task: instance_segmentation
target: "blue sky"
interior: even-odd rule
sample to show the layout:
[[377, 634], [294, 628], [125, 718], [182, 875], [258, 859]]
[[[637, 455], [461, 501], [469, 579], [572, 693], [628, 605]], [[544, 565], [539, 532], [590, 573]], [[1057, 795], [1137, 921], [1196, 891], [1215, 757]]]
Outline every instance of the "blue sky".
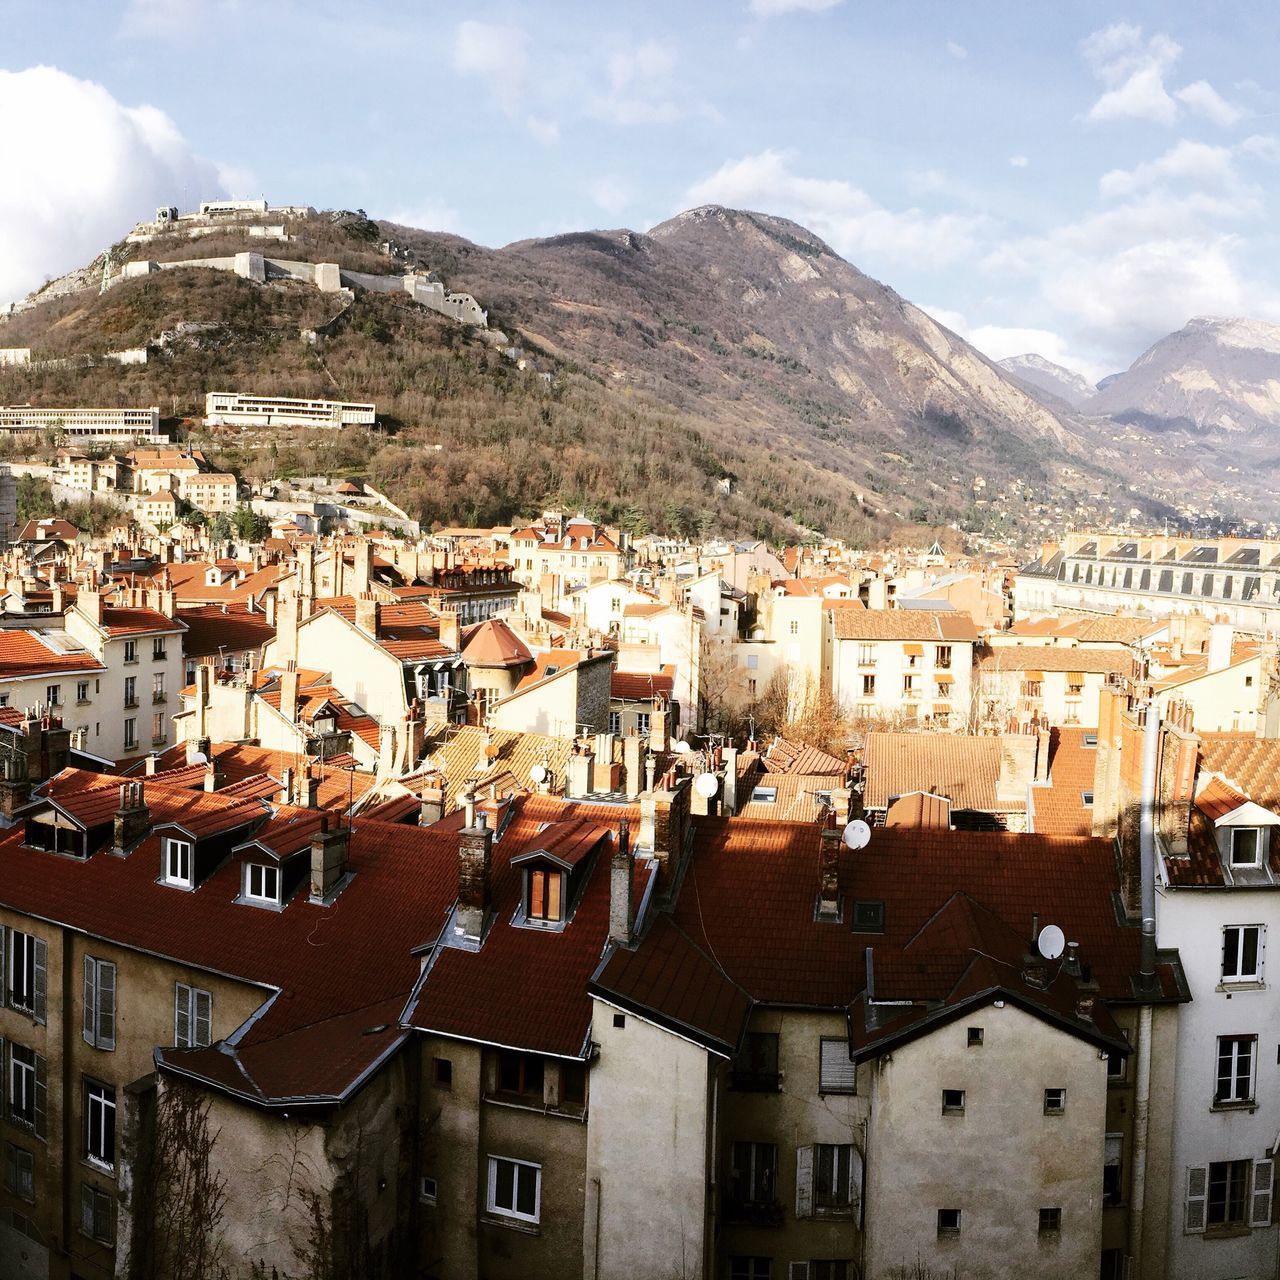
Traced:
[[187, 205], [220, 191], [325, 207], [352, 207], [493, 244], [587, 226], [647, 227], [692, 204], [715, 201], [782, 214], [808, 225], [852, 261], [998, 356], [1033, 349], [1097, 376], [1128, 364], [1148, 344], [1196, 314], [1245, 314], [1280, 322], [1280, 274], [1273, 231], [1280, 138], [1280, 83], [1273, 65], [1280, 34], [1280, 8], [1262, 2], [1130, 5], [840, 0], [703, 0], [699, 3], [429, 3], [308, 0], [0, 0], [0, 298], [13, 297], [89, 257], [164, 201]]

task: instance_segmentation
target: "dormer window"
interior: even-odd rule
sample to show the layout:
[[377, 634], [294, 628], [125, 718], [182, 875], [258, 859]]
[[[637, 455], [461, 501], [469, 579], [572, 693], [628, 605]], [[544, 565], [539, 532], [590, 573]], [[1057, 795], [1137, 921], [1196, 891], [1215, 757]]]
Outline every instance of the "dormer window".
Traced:
[[166, 838], [163, 843], [163, 877], [165, 882], [171, 885], [189, 889], [193, 887], [193, 847], [191, 841], [175, 838]]
[[1258, 828], [1243, 827], [1231, 829], [1230, 852], [1231, 867], [1257, 867], [1260, 863], [1261, 833]]
[[243, 895], [248, 902], [275, 905], [280, 905], [280, 877], [279, 868], [273, 865], [254, 863], [247, 863], [244, 868]]
[[527, 874], [526, 919], [534, 923], [562, 923], [564, 919], [564, 874], [559, 871], [542, 868], [533, 868]]

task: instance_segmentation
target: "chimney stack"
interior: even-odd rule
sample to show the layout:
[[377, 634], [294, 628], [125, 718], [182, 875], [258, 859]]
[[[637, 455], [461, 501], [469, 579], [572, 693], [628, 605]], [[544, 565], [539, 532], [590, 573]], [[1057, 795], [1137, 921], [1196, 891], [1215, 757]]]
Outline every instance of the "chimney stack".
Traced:
[[819, 831], [820, 877], [816, 918], [820, 921], [835, 922], [840, 921], [839, 880], [838, 866], [842, 837], [842, 828], [824, 828]]
[[327, 825], [312, 839], [311, 849], [311, 883], [310, 902], [327, 905], [340, 889], [347, 875], [347, 860], [350, 838], [350, 827], [338, 825], [330, 831]]
[[225, 776], [212, 752], [208, 754], [203, 783], [203, 788], [206, 793], [213, 793], [218, 791], [225, 782]]
[[459, 832], [459, 879], [455, 934], [461, 939], [479, 944], [483, 937], [486, 923], [491, 910], [491, 873], [493, 829], [488, 826], [486, 814], [475, 814], [474, 795], [468, 793], [469, 824]]
[[420, 826], [429, 826], [441, 820], [445, 814], [445, 802], [446, 792], [444, 778], [434, 775], [423, 784], [419, 820]]
[[642, 762], [644, 747], [642, 739], [634, 733], [630, 733], [623, 740], [623, 765], [625, 794], [628, 801], [634, 801], [645, 787]]
[[670, 745], [668, 735], [668, 714], [666, 704], [657, 698], [653, 698], [650, 726], [650, 749], [657, 753], [664, 753], [668, 750]]
[[380, 601], [372, 594], [365, 592], [355, 596], [355, 623], [359, 628], [375, 638], [378, 634], [380, 619]]
[[119, 792], [119, 806], [114, 818], [114, 852], [123, 855], [148, 833], [150, 822], [149, 809], [145, 802], [144, 784], [139, 780], [121, 784]]
[[298, 707], [299, 679], [295, 662], [289, 661], [287, 669], [280, 675], [280, 713], [291, 724], [296, 723]]
[[443, 648], [450, 653], [458, 653], [461, 649], [461, 641], [459, 617], [456, 609], [446, 607], [439, 610], [439, 639]]
[[621, 946], [628, 946], [633, 942], [634, 918], [634, 889], [633, 858], [630, 847], [629, 823], [624, 818], [620, 823], [611, 864], [609, 934], [609, 940]]
[[587, 799], [592, 793], [592, 788], [594, 769], [594, 755], [590, 750], [580, 751], [576, 746], [569, 757], [565, 791], [566, 799]]
[[77, 593], [76, 602], [76, 607], [91, 623], [101, 626], [103, 617], [103, 598], [101, 592], [95, 587], [91, 589], [82, 586]]

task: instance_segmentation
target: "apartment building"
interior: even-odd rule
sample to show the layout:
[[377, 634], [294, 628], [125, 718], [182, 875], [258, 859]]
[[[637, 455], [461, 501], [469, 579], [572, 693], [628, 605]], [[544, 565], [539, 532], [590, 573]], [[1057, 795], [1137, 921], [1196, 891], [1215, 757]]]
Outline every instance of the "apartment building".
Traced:
[[585, 517], [565, 518], [561, 513], [545, 513], [541, 521], [506, 533], [494, 531], [495, 541], [506, 552], [516, 580], [529, 587], [538, 587], [544, 577], [549, 575], [559, 580], [561, 590], [619, 578], [627, 566], [627, 556], [619, 537]]
[[210, 425], [265, 427], [290, 426], [335, 429], [347, 426], [373, 426], [376, 421], [376, 405], [369, 403], [352, 403], [215, 391], [206, 394], [205, 422]]
[[38, 407], [25, 406], [0, 407], [0, 432], [18, 434], [54, 430], [73, 440], [101, 442], [134, 441], [164, 442], [166, 438], [160, 431], [160, 415], [158, 407], [145, 408], [127, 408]]
[[840, 608], [829, 612], [833, 634], [832, 693], [849, 712], [863, 719], [898, 719], [951, 729], [964, 729], [970, 719], [974, 649], [979, 637], [973, 622], [965, 613], [917, 610], [885, 610]]
[[1049, 725], [1097, 725], [1100, 692], [1110, 679], [1131, 673], [1135, 657], [1122, 647], [1001, 645], [982, 650], [977, 662], [975, 695], [978, 724], [1003, 732], [1025, 733]]

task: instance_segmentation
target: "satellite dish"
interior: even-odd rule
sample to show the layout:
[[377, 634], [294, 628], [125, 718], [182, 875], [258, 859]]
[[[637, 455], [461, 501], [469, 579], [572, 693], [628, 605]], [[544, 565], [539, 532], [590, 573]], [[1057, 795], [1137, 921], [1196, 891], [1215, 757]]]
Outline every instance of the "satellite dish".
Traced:
[[869, 844], [871, 836], [871, 827], [864, 821], [856, 818], [845, 826], [842, 837], [844, 843], [849, 849], [854, 850], [864, 848]]
[[677, 741], [673, 746], [673, 751], [678, 754], [686, 754], [690, 753], [692, 749], [688, 742], [684, 741]]
[[1042, 957], [1048, 960], [1054, 960], [1060, 957], [1064, 952], [1066, 940], [1063, 930], [1058, 926], [1049, 923], [1040, 931], [1037, 941], [1037, 948]]
[[533, 766], [530, 771], [531, 780], [536, 784], [540, 784], [544, 782], [548, 775], [548, 771], [545, 765], [538, 763]]
[[694, 783], [694, 788], [699, 796], [709, 799], [717, 795], [719, 781], [715, 773], [705, 772], [698, 775]]
[[189, 764], [204, 764], [208, 763], [208, 758], [204, 752], [198, 751], [192, 753], [189, 759]]

